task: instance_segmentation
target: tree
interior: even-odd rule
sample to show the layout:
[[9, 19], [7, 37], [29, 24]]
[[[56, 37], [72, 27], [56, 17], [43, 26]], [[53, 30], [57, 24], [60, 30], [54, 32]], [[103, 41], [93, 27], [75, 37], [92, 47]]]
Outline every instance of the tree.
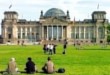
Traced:
[[110, 25], [108, 25], [107, 28], [107, 42], [110, 42]]

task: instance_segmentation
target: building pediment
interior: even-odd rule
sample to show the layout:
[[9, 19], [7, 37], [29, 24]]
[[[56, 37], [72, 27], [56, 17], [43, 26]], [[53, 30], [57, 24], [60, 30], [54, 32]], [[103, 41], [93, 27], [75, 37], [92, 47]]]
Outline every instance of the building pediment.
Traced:
[[55, 18], [47, 18], [43, 20], [42, 24], [68, 24], [68, 21], [58, 18], [54, 17]]

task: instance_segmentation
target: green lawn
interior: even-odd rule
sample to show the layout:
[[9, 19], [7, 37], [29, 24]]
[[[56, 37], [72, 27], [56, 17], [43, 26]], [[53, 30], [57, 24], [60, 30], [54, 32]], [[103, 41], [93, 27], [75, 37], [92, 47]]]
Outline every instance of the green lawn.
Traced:
[[[5, 70], [7, 68], [7, 64], [9, 61], [11, 57], [15, 57], [16, 59], [16, 60], [19, 70], [24, 70], [26, 61], [27, 61], [27, 57], [32, 57], [34, 62], [35, 62], [39, 71], [41, 71], [41, 69], [44, 64], [47, 60], [47, 57], [50, 56], [51, 56], [52, 59], [55, 65], [56, 70], [61, 67], [65, 68], [66, 70], [67, 71], [63, 74], [56, 73], [52, 75], [110, 75], [110, 48], [108, 45], [105, 49], [100, 47], [100, 46], [95, 45], [93, 46], [85, 46], [80, 50], [76, 50], [74, 46], [70, 45], [67, 49], [67, 52], [64, 56], [62, 53], [62, 49], [63, 51], [62, 45], [57, 46], [57, 54], [53, 55], [44, 54], [42, 48], [42, 46], [41, 45], [25, 46], [6, 46], [2, 45], [4, 46], [0, 46], [0, 71], [3, 70]], [[37, 73], [34, 75], [45, 75], [47, 74]], [[25, 74], [18, 74], [21, 75], [27, 75]]]

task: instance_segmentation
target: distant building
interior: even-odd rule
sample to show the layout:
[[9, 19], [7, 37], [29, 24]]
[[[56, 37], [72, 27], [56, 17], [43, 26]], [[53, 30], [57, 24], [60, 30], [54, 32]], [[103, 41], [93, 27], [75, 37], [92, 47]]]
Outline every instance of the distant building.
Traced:
[[87, 42], [89, 43], [94, 42], [98, 43], [102, 42], [106, 42], [107, 38], [107, 31], [105, 27], [108, 25], [108, 20], [106, 18], [106, 12], [104, 11], [94, 11], [92, 14], [92, 19], [84, 19], [84, 21], [72, 21], [70, 20], [69, 11], [67, 11], [66, 15], [61, 9], [55, 8], [51, 8], [44, 14], [42, 10], [40, 16], [39, 21], [28, 21], [25, 19], [19, 19], [18, 17], [18, 13], [14, 11], [5, 11], [4, 14], [4, 19], [2, 21], [2, 31], [3, 43], [9, 42], [13, 43], [17, 44], [16, 43], [24, 41], [26, 43], [28, 43], [40, 41], [42, 40], [43, 43], [43, 41], [58, 40], [62, 40], [67, 39], [69, 43], [74, 42]]

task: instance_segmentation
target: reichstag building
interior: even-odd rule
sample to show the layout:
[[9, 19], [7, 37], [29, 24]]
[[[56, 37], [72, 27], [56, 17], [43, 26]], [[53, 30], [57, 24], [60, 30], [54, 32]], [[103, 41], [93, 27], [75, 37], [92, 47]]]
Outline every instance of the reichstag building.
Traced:
[[58, 8], [52, 8], [48, 10], [44, 13], [42, 10], [39, 18], [39, 21], [28, 21], [25, 19], [19, 19], [18, 16], [19, 15], [18, 12], [14, 11], [5, 11], [4, 14], [4, 20], [3, 18], [1, 27], [2, 31], [3, 43], [10, 42], [15, 44], [23, 42], [27, 43], [31, 43], [40, 41], [41, 43], [45, 42], [54, 41], [61, 41], [65, 39], [67, 39], [69, 43], [78, 42], [86, 42], [91, 43], [95, 42], [97, 43], [106, 42], [107, 38], [107, 31], [106, 27], [108, 24], [108, 19], [106, 19], [106, 12], [104, 11], [93, 11], [91, 15], [91, 19], [85, 19], [82, 21], [71, 21], [70, 18], [69, 11], [66, 12], [66, 13], [62, 10]]

